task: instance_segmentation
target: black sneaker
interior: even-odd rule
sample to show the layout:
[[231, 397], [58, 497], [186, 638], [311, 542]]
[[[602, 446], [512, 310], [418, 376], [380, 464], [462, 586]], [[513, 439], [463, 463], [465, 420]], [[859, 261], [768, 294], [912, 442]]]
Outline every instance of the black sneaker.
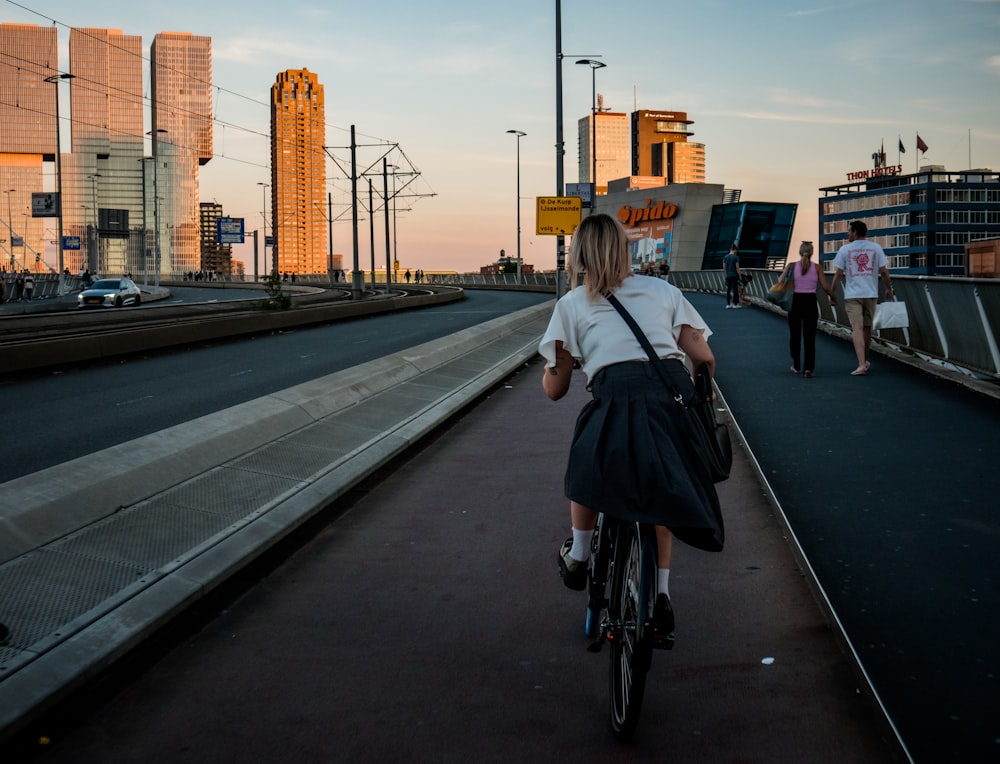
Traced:
[[560, 574], [566, 587], [579, 592], [587, 588], [587, 561], [577, 561], [569, 556], [569, 552], [573, 545], [572, 538], [565, 541], [560, 550], [558, 557]]
[[674, 641], [675, 619], [671, 603], [666, 594], [660, 593], [655, 599], [652, 622], [653, 632], [653, 642], [655, 647], [665, 649], [671, 649]]

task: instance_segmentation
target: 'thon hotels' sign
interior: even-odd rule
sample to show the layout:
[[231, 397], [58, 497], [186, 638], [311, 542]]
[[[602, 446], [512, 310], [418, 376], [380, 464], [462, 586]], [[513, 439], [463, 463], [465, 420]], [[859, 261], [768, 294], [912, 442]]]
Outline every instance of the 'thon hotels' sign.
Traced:
[[885, 166], [867, 170], [863, 170], [845, 173], [849, 182], [864, 180], [875, 177], [901, 175], [903, 171], [902, 165], [895, 165], [893, 166]]

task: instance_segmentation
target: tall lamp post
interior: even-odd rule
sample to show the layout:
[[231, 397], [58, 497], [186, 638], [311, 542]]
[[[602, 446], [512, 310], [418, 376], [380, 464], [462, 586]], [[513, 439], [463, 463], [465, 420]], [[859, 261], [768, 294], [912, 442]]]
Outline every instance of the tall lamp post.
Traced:
[[59, 278], [58, 283], [58, 292], [61, 297], [65, 293], [63, 238], [62, 189], [61, 158], [61, 142], [60, 138], [61, 128], [59, 109], [59, 92], [58, 85], [60, 80], [73, 79], [74, 75], [65, 73], [44, 77], [44, 81], [55, 85], [56, 153], [57, 190], [58, 236], [58, 241], [57, 245]]
[[517, 189], [516, 193], [517, 207], [517, 283], [520, 284], [522, 275], [521, 238], [521, 224], [520, 169], [520, 153], [519, 151], [520, 139], [527, 135], [523, 131], [511, 129], [506, 133], [516, 135], [517, 151]]
[[154, 164], [153, 182], [154, 210], [154, 286], [158, 288], [160, 279], [161, 249], [159, 219], [158, 170], [160, 160], [158, 147], [159, 135], [169, 133], [167, 129], [159, 128], [147, 133], [152, 138], [152, 144]]
[[8, 217], [8, 227], [9, 237], [8, 235], [10, 258], [10, 263], [13, 270], [15, 260], [13, 250], [13, 240], [14, 238], [12, 226], [12, 219], [11, 194], [16, 192], [16, 189], [11, 189], [3, 191], [7, 195]]
[[94, 240], [94, 247], [92, 251], [90, 242], [88, 239], [88, 270], [93, 273], [98, 271], [100, 248], [99, 225], [99, 219], [97, 203], [96, 179], [103, 176], [97, 172], [92, 175], [88, 176], [92, 183], [93, 222]]
[[592, 125], [591, 123], [592, 141], [591, 155], [592, 161], [591, 190], [590, 214], [593, 214], [594, 208], [596, 203], [597, 189], [596, 168], [597, 164], [596, 151], [596, 116], [597, 112], [596, 91], [596, 73], [597, 69], [606, 67], [606, 63], [590, 58], [577, 60], [575, 64], [587, 65], [591, 67], [592, 71]]
[[[263, 258], [266, 269], [267, 259], [267, 237], [266, 202], [267, 190], [270, 186], [270, 184], [263, 182], [257, 182], [257, 185], [262, 186], [262, 207], [263, 229], [264, 236], [263, 247]], [[277, 269], [275, 264], [275, 270]]]

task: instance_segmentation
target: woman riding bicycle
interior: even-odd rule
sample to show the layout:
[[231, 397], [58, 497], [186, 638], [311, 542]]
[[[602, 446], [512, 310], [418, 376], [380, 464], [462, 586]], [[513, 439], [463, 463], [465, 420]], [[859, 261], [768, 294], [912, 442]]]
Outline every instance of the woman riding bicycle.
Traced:
[[706, 339], [712, 334], [702, 318], [677, 288], [665, 280], [634, 277], [625, 231], [620, 223], [609, 215], [595, 214], [584, 219], [573, 235], [568, 267], [571, 285], [583, 274], [583, 284], [559, 299], [538, 351], [547, 360], [542, 385], [550, 399], [559, 400], [568, 391], [574, 367], [582, 368], [593, 396], [578, 416], [565, 477], [565, 492], [571, 503], [572, 536], [559, 550], [560, 573], [566, 586], [577, 591], [587, 587], [587, 563], [598, 513], [657, 525], [658, 575], [653, 624], [656, 635], [673, 633], [674, 619], [668, 588], [673, 537], [707, 551], [721, 551], [724, 540], [723, 524], [714, 483], [705, 466], [686, 448], [681, 412], [626, 322], [605, 297], [613, 293], [637, 322], [668, 367], [675, 386], [688, 401], [696, 392], [688, 369], [706, 363], [714, 376], [715, 359]]

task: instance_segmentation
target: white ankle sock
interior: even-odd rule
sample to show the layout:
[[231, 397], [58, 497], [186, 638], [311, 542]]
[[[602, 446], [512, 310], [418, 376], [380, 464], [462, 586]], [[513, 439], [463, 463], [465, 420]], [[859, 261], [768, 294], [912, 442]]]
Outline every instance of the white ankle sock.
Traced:
[[568, 555], [573, 559], [579, 561], [585, 561], [589, 559], [590, 553], [591, 542], [593, 535], [593, 530], [580, 530], [572, 528], [573, 545]]
[[659, 568], [658, 571], [657, 588], [658, 593], [666, 594], [669, 599], [669, 593], [668, 586], [670, 570], [669, 568]]

